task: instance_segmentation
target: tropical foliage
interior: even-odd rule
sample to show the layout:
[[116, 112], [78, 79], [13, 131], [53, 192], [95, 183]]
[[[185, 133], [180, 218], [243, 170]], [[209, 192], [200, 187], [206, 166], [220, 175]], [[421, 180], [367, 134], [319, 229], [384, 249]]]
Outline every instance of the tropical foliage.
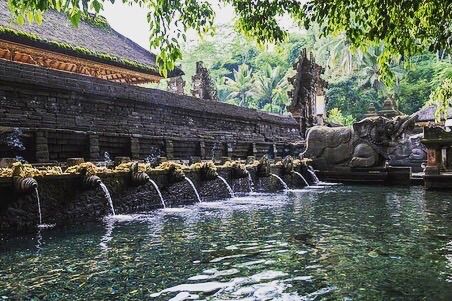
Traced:
[[356, 120], [350, 115], [348, 115], [344, 116], [341, 111], [337, 108], [333, 108], [328, 112], [328, 116], [327, 121], [332, 124], [339, 125], [349, 126], [353, 124]]
[[344, 35], [333, 37], [319, 37], [318, 28], [295, 34], [291, 34], [285, 42], [273, 47], [260, 47], [239, 34], [235, 34], [232, 28], [224, 26], [220, 28], [212, 39], [205, 39], [183, 53], [182, 69], [186, 72], [186, 80], [190, 81], [193, 74], [196, 60], [205, 59], [219, 90], [220, 100], [230, 103], [277, 113], [285, 112], [288, 103], [287, 90], [291, 89], [286, 79], [294, 73], [292, 66], [297, 60], [301, 49], [305, 48], [313, 52], [317, 62], [326, 68], [324, 77], [329, 83], [327, 90], [327, 111], [337, 108], [347, 120], [359, 120], [364, 116], [372, 102], [378, 110], [389, 95], [394, 97], [400, 110], [405, 113], [410, 114], [420, 109], [429, 98], [431, 92], [447, 78], [452, 78], [452, 67], [450, 55], [439, 56], [428, 52], [411, 58], [409, 64], [403, 63], [399, 60], [392, 60], [389, 67], [394, 76], [394, 81], [388, 85], [383, 79], [378, 64], [378, 58], [384, 50], [383, 45], [370, 47], [365, 50], [354, 49], [347, 42]]
[[[423, 52], [427, 49], [431, 51], [450, 51], [452, 30], [452, 2], [442, 0], [406, 0], [390, 1], [368, 0], [329, 0], [325, 1], [273, 0], [250, 1], [246, 0], [219, 0], [217, 4], [232, 6], [236, 15], [236, 28], [246, 36], [251, 37], [260, 42], [281, 43], [287, 38], [288, 32], [282, 25], [281, 20], [290, 17], [297, 23], [307, 28], [320, 23], [320, 31], [323, 35], [343, 33], [346, 42], [356, 48], [365, 49], [372, 45], [383, 45], [384, 51], [378, 56], [378, 64], [381, 74], [391, 80], [390, 63], [393, 57], [400, 56], [404, 59]], [[161, 50], [157, 60], [163, 74], [175, 67], [175, 61], [182, 57], [181, 42], [186, 40], [186, 31], [192, 29], [201, 34], [212, 33], [215, 13], [211, 3], [204, 0], [122, 0], [123, 3], [137, 4], [148, 10], [148, 19], [150, 34], [150, 46]], [[41, 21], [43, 11], [51, 8], [65, 12], [74, 24], [78, 24], [84, 13], [102, 11], [105, 0], [8, 0], [11, 11], [17, 15], [20, 21]], [[108, 0], [112, 3], [116, 0]]]

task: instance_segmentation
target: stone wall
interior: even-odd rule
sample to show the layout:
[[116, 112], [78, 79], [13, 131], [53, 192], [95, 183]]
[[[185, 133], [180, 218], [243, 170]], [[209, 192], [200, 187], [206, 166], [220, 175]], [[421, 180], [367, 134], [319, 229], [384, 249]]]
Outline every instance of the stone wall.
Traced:
[[[0, 130], [7, 128], [19, 128], [23, 130], [23, 141], [27, 149], [21, 153], [27, 161], [34, 162], [64, 161], [67, 157], [83, 157], [87, 160], [98, 160], [104, 152], [108, 152], [113, 156], [129, 156], [133, 158], [143, 158], [156, 149], [164, 156], [171, 158], [187, 159], [192, 156], [207, 158], [212, 157], [212, 149], [216, 149], [216, 156], [242, 157], [270, 153], [281, 156], [290, 151], [289, 144], [300, 140], [298, 126], [293, 118], [264, 113], [219, 102], [204, 101], [193, 97], [174, 94], [165, 91], [114, 83], [103, 80], [26, 65], [22, 65], [0, 60]], [[0, 145], [0, 157], [10, 157], [12, 152]]]

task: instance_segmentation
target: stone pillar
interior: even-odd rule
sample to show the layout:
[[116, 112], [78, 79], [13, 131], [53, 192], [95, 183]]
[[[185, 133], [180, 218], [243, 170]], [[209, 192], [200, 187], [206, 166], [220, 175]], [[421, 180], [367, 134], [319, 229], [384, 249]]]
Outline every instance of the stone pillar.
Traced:
[[272, 146], [273, 150], [274, 158], [275, 159], [279, 158], [278, 153], [278, 152], [276, 144], [273, 144]]
[[170, 139], [165, 139], [165, 151], [167, 159], [171, 160], [174, 159], [174, 154], [173, 141]]
[[90, 134], [89, 137], [89, 159], [95, 161], [100, 159], [100, 155], [99, 138], [97, 134]]
[[36, 154], [36, 161], [40, 163], [45, 163], [50, 161], [49, 154], [48, 143], [47, 132], [45, 131], [37, 131], [35, 134]]
[[233, 149], [232, 144], [231, 142], [227, 142], [226, 145], [226, 157], [232, 157]]
[[202, 139], [199, 143], [199, 145], [200, 155], [201, 159], [205, 159], [206, 157], [206, 152], [205, 143]]
[[131, 137], [130, 139], [131, 155], [132, 159], [134, 159], [136, 160], [140, 158], [140, 147], [139, 138], [135, 137]]
[[253, 156], [255, 157], [257, 153], [257, 150], [256, 143], [252, 143], [251, 146], [252, 156]]

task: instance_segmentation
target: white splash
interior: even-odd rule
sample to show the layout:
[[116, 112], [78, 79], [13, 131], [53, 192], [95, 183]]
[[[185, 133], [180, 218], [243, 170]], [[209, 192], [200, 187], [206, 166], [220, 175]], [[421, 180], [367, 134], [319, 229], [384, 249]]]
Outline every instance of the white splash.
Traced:
[[247, 169], [247, 176], [249, 187], [251, 193], [254, 192], [254, 183], [250, 172]]
[[311, 165], [310, 167], [309, 165], [308, 170], [308, 171], [311, 175], [313, 179], [316, 184], [320, 182], [320, 181], [316, 175]]

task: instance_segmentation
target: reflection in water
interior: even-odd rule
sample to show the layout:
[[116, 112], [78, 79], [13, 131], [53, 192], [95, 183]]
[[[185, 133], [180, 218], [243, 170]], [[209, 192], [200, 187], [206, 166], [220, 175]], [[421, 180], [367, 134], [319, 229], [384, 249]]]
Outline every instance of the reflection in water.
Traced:
[[36, 254], [39, 256], [42, 250], [43, 238], [42, 239], [41, 229], [39, 228], [37, 229], [36, 238], [36, 243], [35, 248], [36, 246]]
[[105, 227], [105, 233], [102, 237], [99, 244], [100, 247], [102, 252], [107, 252], [109, 249], [108, 244], [112, 239], [112, 233], [114, 229], [114, 225], [117, 219], [109, 218], [108, 217], [104, 219]]
[[45, 249], [40, 236], [34, 249], [26, 246], [28, 240], [5, 242], [0, 253], [0, 298], [23, 299], [39, 299], [102, 300], [106, 299], [149, 300], [312, 300], [316, 299], [411, 300], [425, 299], [449, 301], [452, 297], [452, 265], [451, 204], [447, 194], [437, 193], [424, 194], [421, 188], [402, 188], [331, 186], [324, 185], [321, 189], [290, 191], [286, 194], [269, 194], [257, 193], [216, 202], [197, 203], [191, 206], [158, 210], [145, 214], [107, 217], [102, 225], [82, 226], [64, 230], [62, 234], [56, 229], [45, 230]]

